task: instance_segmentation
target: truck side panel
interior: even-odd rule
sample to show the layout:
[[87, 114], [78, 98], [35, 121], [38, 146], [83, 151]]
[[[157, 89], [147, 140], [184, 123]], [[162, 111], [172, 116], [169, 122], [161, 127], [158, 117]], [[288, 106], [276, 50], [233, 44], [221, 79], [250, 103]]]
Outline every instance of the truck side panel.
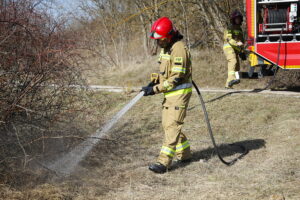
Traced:
[[256, 52], [274, 63], [277, 64], [278, 54], [279, 45], [280, 45], [280, 49], [279, 62], [278, 64], [281, 68], [286, 69], [300, 69], [300, 42], [282, 42], [281, 45], [278, 41], [273, 43], [257, 43], [256, 46]]

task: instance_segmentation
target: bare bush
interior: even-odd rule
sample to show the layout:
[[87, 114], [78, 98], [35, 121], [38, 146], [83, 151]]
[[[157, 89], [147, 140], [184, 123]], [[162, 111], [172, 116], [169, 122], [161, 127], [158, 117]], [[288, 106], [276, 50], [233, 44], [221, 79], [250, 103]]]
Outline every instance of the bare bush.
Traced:
[[[64, 114], [74, 111], [74, 104], [78, 101], [77, 90], [69, 88], [81, 81], [78, 65], [80, 61], [80, 55], [76, 52], [78, 37], [71, 31], [66, 29], [63, 23], [59, 23], [54, 20], [43, 11], [36, 8], [40, 1], [30, 0], [21, 0], [17, 1], [6, 1], [0, 5], [0, 114], [0, 156], [1, 170], [11, 167], [11, 161], [22, 161], [23, 168], [31, 158], [30, 152], [34, 146], [27, 143], [46, 134], [50, 134], [49, 130], [52, 124], [61, 120]], [[17, 168], [19, 162], [15, 162]]]

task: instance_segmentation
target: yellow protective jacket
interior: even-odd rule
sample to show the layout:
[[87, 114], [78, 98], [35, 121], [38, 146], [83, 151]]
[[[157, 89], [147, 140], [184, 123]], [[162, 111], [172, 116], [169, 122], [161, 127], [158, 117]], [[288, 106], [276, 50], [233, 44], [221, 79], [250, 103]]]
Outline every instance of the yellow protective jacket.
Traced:
[[192, 91], [192, 71], [191, 56], [189, 51], [185, 45], [182, 41], [176, 41], [170, 49], [162, 49], [159, 57], [160, 69], [159, 79], [160, 83], [154, 86], [154, 93], [164, 93], [164, 97], [163, 106], [168, 107], [174, 107], [187, 108]]
[[232, 48], [237, 51], [240, 51], [241, 49], [242, 48], [238, 47], [237, 43], [240, 42], [244, 43], [244, 35], [242, 29], [240, 25], [231, 25], [225, 30], [224, 35], [224, 49], [228, 48]]

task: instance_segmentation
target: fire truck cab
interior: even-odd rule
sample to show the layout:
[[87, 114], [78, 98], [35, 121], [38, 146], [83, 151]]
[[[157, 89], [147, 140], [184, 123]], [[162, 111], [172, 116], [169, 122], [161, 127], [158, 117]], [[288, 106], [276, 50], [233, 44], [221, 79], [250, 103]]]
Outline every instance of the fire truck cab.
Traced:
[[283, 69], [300, 69], [300, 0], [246, 0], [246, 11], [248, 34], [247, 42], [249, 50], [255, 52], [255, 54], [250, 54], [249, 58], [251, 67], [253, 70], [255, 66], [278, 66]]

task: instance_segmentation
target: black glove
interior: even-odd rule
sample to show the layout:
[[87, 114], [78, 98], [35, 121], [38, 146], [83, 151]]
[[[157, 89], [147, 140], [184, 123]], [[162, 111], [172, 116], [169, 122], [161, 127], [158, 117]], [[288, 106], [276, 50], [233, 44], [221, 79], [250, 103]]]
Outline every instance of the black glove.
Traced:
[[140, 91], [144, 91], [144, 96], [154, 95], [155, 94], [152, 86], [145, 86], [147, 87], [142, 87], [142, 90]]
[[150, 82], [146, 87], [152, 87], [156, 84], [154, 82]]
[[241, 52], [240, 51], [239, 56], [242, 60], [246, 60], [247, 58], [246, 53], [245, 52]]

